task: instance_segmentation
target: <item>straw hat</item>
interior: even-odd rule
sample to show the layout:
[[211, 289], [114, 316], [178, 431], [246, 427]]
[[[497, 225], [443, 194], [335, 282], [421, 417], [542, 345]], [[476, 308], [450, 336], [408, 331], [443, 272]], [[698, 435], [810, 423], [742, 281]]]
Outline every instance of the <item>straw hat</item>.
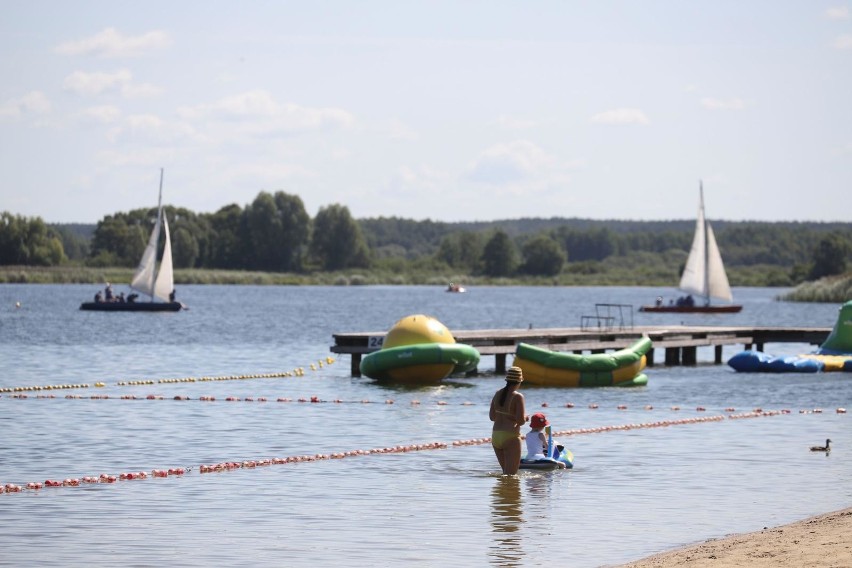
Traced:
[[523, 382], [523, 373], [521, 367], [513, 366], [508, 369], [506, 377], [507, 382], [519, 383]]

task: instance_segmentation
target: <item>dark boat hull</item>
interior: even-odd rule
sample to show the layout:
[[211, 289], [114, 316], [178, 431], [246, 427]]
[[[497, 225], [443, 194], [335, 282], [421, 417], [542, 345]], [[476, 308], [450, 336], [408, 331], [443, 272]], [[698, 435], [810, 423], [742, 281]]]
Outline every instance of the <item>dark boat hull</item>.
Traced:
[[85, 302], [80, 305], [80, 310], [94, 311], [125, 312], [175, 312], [180, 311], [185, 306], [180, 302]]
[[664, 313], [739, 313], [742, 309], [742, 305], [727, 305], [705, 306], [688, 306], [666, 305], [659, 306], [653, 305], [649, 305], [638, 308], [641, 312]]

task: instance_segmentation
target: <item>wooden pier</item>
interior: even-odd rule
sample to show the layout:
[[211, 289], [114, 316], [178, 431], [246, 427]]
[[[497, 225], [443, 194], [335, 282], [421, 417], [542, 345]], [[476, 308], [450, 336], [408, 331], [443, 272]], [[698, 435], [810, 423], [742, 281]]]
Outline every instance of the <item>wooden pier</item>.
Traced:
[[[659, 326], [599, 330], [582, 328], [451, 330], [456, 341], [475, 347], [482, 356], [491, 355], [495, 357], [494, 373], [501, 374], [505, 372], [507, 355], [513, 354], [518, 343], [523, 342], [555, 351], [601, 353], [626, 347], [645, 335], [651, 338], [653, 346], [647, 355], [648, 366], [655, 365], [655, 351], [663, 349], [665, 366], [692, 365], [697, 364], [697, 348], [702, 347], [714, 347], [714, 363], [722, 364], [722, 347], [740, 345], [747, 350], [754, 348], [762, 352], [767, 343], [802, 343], [816, 345], [824, 343], [832, 328], [742, 327]], [[330, 349], [333, 353], [351, 355], [351, 376], [360, 376], [360, 364], [362, 356], [381, 348], [386, 332], [333, 333], [334, 343]]]

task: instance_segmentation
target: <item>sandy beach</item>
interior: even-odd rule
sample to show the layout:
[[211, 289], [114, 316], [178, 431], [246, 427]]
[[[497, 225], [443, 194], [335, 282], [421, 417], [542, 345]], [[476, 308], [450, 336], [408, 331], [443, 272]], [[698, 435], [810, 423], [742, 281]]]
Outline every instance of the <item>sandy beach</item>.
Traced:
[[712, 567], [826, 567], [847, 568], [852, 566], [852, 507], [842, 510], [817, 516], [779, 527], [767, 528], [757, 532], [730, 536], [659, 554], [624, 565], [620, 568], [662, 568], [685, 567], [695, 568]]

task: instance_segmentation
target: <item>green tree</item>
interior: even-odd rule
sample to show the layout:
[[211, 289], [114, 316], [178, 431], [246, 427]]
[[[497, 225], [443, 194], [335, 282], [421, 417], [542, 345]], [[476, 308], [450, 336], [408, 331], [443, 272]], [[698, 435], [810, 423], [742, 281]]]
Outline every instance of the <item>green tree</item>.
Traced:
[[566, 255], [557, 242], [548, 236], [544, 235], [540, 235], [524, 244], [522, 251], [524, 262], [520, 269], [522, 272], [533, 275], [538, 275], [553, 276], [560, 273], [566, 261]]
[[[142, 217], [142, 212], [139, 210], [130, 214], [120, 213], [107, 216], [99, 222], [95, 230], [90, 249], [90, 257], [89, 264], [100, 266], [134, 266], [139, 262], [148, 240], [154, 221], [146, 222]], [[153, 214], [156, 218], [156, 209]]]
[[497, 230], [486, 243], [482, 255], [483, 268], [486, 275], [494, 277], [503, 277], [511, 275], [514, 271], [517, 264], [517, 253], [514, 244], [507, 234], [501, 230]]
[[442, 239], [435, 257], [453, 268], [465, 270], [472, 274], [481, 272], [481, 259], [484, 249], [484, 242], [481, 234], [469, 231], [460, 231], [446, 236]]
[[354, 267], [363, 268], [369, 267], [369, 251], [359, 225], [352, 217], [347, 207], [338, 204], [334, 204], [320, 209], [314, 220], [310, 250], [312, 255], [325, 270], [338, 270]]
[[22, 265], [45, 266], [57, 265], [66, 260], [61, 240], [56, 232], [49, 228], [40, 217], [27, 218], [4, 211], [0, 216], [0, 265]]
[[247, 220], [241, 207], [236, 204], [231, 204], [218, 210], [208, 218], [211, 229], [209, 257], [205, 261], [204, 265], [212, 268], [233, 269], [247, 268], [246, 258], [247, 254], [247, 243], [249, 239]]
[[309, 238], [310, 219], [305, 210], [301, 198], [279, 191], [273, 195], [267, 192], [261, 192], [246, 210], [247, 229], [251, 254], [249, 258], [250, 268], [271, 271], [298, 271], [302, 269], [302, 261]]
[[173, 263], [175, 267], [186, 268], [190, 268], [195, 267], [199, 256], [199, 246], [198, 241], [187, 228], [180, 226], [176, 230], [170, 231], [171, 235], [173, 255]]
[[839, 233], [832, 233], [822, 238], [818, 244], [813, 254], [813, 263], [809, 275], [809, 279], [814, 280], [827, 276], [846, 273], [847, 259], [850, 249], [850, 243], [844, 236]]

